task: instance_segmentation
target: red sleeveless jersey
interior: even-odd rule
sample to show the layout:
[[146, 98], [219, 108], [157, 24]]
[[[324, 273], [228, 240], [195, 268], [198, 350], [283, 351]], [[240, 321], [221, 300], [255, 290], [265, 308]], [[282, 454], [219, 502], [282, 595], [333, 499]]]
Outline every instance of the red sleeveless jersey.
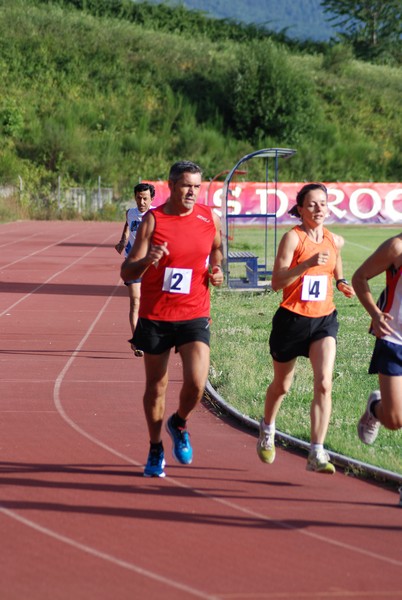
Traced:
[[141, 281], [141, 295], [139, 317], [164, 321], [178, 321], [210, 316], [210, 304], [208, 271], [209, 257], [216, 231], [211, 208], [205, 205], [195, 204], [191, 213], [184, 216], [165, 214], [163, 205], [153, 210], [152, 214], [155, 221], [155, 226], [151, 241], [152, 244], [161, 245], [166, 241], [169, 254], [161, 259], [157, 267], [151, 265], [144, 274]]

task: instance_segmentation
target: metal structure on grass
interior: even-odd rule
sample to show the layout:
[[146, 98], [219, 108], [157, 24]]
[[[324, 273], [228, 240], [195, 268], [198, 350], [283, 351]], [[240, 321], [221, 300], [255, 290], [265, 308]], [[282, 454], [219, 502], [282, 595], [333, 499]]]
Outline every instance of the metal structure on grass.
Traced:
[[[276, 256], [277, 240], [277, 191], [279, 162], [279, 158], [289, 158], [295, 154], [296, 150], [285, 148], [268, 148], [255, 151], [242, 157], [238, 162], [229, 172], [224, 183], [222, 201], [222, 220], [224, 255], [224, 264], [226, 281], [229, 288], [245, 289], [258, 288], [261, 280], [265, 281], [268, 275], [272, 275], [272, 269], [268, 264], [268, 253], [269, 243], [272, 243], [273, 255]], [[233, 176], [238, 172], [241, 165], [255, 158], [264, 159], [266, 206], [266, 213], [244, 213], [236, 214], [230, 211], [230, 186]], [[253, 252], [236, 249], [234, 241], [229, 234], [231, 227], [236, 220], [249, 221], [251, 220], [261, 222], [264, 228], [264, 249], [262, 258]], [[269, 176], [272, 169], [274, 174], [272, 181], [274, 188], [274, 210], [269, 213], [268, 208]], [[245, 267], [245, 277], [231, 276], [231, 266], [237, 263], [242, 263]], [[269, 222], [273, 227], [273, 239], [269, 241], [268, 228]]]

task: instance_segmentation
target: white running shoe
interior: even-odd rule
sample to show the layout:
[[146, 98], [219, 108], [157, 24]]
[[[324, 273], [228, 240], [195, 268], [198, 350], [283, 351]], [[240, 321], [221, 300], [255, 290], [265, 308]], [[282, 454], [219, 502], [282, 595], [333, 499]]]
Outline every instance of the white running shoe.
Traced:
[[360, 419], [357, 427], [358, 431], [358, 435], [361, 441], [366, 444], [369, 445], [373, 444], [378, 434], [380, 426], [380, 421], [375, 418], [371, 410], [373, 404], [381, 399], [380, 391], [376, 390], [371, 393], [368, 399], [366, 409], [364, 413]]
[[261, 461], [268, 464], [272, 464], [274, 461], [276, 452], [275, 449], [274, 438], [275, 440], [275, 432], [269, 432], [265, 431], [264, 426], [264, 421], [262, 418], [260, 422], [259, 434], [259, 438], [257, 442], [257, 453]]
[[308, 471], [312, 471], [320, 473], [329, 474], [335, 474], [335, 469], [334, 465], [330, 462], [330, 458], [328, 454], [323, 448], [319, 450], [309, 452], [306, 468]]

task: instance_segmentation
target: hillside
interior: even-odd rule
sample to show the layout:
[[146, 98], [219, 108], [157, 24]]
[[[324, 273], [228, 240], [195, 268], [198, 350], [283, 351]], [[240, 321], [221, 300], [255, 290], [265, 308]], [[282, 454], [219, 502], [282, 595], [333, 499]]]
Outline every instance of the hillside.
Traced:
[[[140, 179], [165, 179], [171, 162], [185, 157], [201, 163], [206, 179], [234, 165], [244, 154], [263, 147], [296, 147], [297, 155], [281, 166], [281, 179], [289, 181], [317, 180], [330, 181], [401, 181], [402, 111], [400, 100], [402, 89], [400, 70], [357, 62], [341, 46], [312, 54], [285, 46], [268, 37], [253, 40], [248, 33], [215, 23], [215, 30], [182, 9], [174, 13], [154, 7], [152, 13], [131, 13], [132, 3], [102, 0], [0, 0], [0, 67], [0, 182], [22, 185], [24, 192], [46, 199], [61, 181], [66, 186], [97, 184], [99, 178], [114, 189], [116, 197], [123, 195]], [[262, 178], [256, 167], [250, 178]]]
[[173, 5], [183, 5], [190, 9], [203, 11], [207, 14], [219, 19], [232, 19], [241, 23], [250, 23], [264, 26], [268, 29], [277, 32], [285, 31], [289, 37], [301, 40], [327, 41], [332, 37], [336, 37], [337, 31], [328, 20], [328, 14], [324, 14], [320, 0], [273, 0], [179, 0], [175, 1], [157, 0], [151, 0], [152, 2]]

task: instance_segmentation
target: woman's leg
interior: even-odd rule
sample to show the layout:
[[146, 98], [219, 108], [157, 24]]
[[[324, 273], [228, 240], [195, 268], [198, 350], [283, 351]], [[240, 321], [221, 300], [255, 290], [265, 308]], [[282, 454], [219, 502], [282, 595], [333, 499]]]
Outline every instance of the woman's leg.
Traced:
[[326, 337], [311, 343], [309, 357], [313, 369], [314, 379], [314, 386], [313, 399], [310, 412], [311, 420], [311, 442], [317, 444], [324, 444], [325, 438], [327, 433], [332, 407], [332, 383], [333, 371], [336, 354], [336, 340], [332, 337]]
[[264, 418], [265, 424], [270, 424], [275, 422], [276, 416], [280, 408], [282, 402], [285, 396], [288, 392], [292, 383], [297, 359], [286, 362], [278, 362], [273, 360], [274, 377], [266, 391]]

